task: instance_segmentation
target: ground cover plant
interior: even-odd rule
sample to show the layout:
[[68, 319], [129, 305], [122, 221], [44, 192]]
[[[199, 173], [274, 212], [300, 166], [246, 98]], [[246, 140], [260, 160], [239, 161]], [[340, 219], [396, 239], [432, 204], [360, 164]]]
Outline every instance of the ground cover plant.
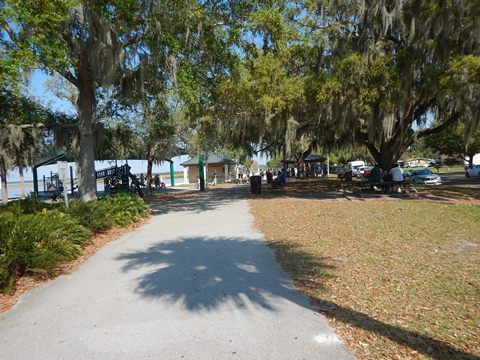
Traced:
[[0, 292], [8, 292], [13, 289], [18, 278], [25, 275], [42, 276], [52, 276], [57, 274], [60, 264], [73, 259], [80, 255], [92, 234], [115, 227], [122, 227], [127, 226], [150, 214], [146, 203], [137, 195], [126, 193], [121, 193], [90, 202], [72, 201], [68, 209], [61, 204], [47, 204], [30, 199], [11, 203], [0, 207]]
[[480, 258], [480, 205], [415, 200], [321, 201], [305, 192], [303, 197], [260, 198], [251, 200], [251, 206], [258, 228], [263, 232], [281, 264], [292, 276], [298, 288], [310, 296], [317, 309], [327, 316], [347, 345], [361, 359], [478, 359], [480, 355], [480, 277], [477, 272]]

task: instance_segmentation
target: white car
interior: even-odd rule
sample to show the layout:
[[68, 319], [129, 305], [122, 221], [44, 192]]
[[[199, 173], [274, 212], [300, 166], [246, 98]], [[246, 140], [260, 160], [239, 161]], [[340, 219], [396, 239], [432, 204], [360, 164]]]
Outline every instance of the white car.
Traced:
[[419, 183], [427, 185], [441, 185], [441, 177], [434, 173], [429, 169], [425, 168], [421, 169], [416, 169], [405, 173], [405, 176], [410, 179], [413, 183]]
[[466, 178], [475, 177], [476, 177], [480, 176], [480, 165], [474, 165], [474, 166], [465, 170], [465, 174]]
[[[353, 176], [355, 176], [358, 178], [360, 178], [366, 176], [368, 177], [369, 175], [369, 171], [374, 167], [370, 166], [359, 166], [361, 167], [357, 167], [353, 172]], [[367, 173], [367, 175], [364, 174]]]

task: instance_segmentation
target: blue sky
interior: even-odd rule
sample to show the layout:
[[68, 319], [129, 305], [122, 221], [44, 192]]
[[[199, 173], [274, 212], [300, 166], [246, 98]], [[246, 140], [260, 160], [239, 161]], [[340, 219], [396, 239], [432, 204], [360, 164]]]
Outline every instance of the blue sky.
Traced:
[[66, 113], [71, 115], [75, 114], [75, 110], [73, 106], [68, 102], [55, 96], [52, 92], [48, 90], [45, 84], [50, 77], [46, 74], [40, 70], [35, 70], [32, 74], [30, 82], [30, 86], [28, 88], [30, 94], [32, 95], [43, 104], [55, 110]]

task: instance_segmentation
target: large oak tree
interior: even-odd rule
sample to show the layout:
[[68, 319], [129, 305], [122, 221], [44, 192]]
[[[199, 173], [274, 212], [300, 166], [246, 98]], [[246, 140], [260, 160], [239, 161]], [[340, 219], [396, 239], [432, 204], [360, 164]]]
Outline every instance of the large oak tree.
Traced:
[[[327, 124], [336, 133], [350, 133], [352, 140], [367, 146], [376, 162], [384, 169], [388, 169], [416, 139], [438, 132], [460, 121], [465, 122], [470, 132], [479, 124], [479, 110], [475, 103], [480, 94], [478, 65], [480, 52], [479, 20], [480, 12], [478, 2], [471, 0], [455, 1], [399, 0], [345, 1], [338, 0], [324, 6], [312, 7], [310, 14], [314, 14], [304, 26], [311, 28], [313, 33], [323, 34], [328, 40], [317, 47], [319, 63], [318, 71], [310, 78], [310, 103], [314, 105], [313, 115], [322, 123]], [[429, 126], [427, 119], [434, 115], [438, 121], [435, 126]]]

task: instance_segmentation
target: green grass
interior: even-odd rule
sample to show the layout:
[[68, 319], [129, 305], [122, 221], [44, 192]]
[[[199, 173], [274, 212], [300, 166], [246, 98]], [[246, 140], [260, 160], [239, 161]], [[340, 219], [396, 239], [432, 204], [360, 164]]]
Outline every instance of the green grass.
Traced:
[[480, 354], [480, 333], [477, 328], [480, 321], [480, 277], [477, 272], [480, 259], [480, 205], [454, 204], [426, 201], [401, 201], [337, 202], [310, 200], [264, 198], [252, 201], [252, 210], [257, 220], [257, 226], [264, 233], [283, 267], [292, 275], [297, 286], [310, 296], [321, 312], [326, 314], [351, 349], [361, 358], [375, 359], [395, 357], [405, 359], [476, 359]]
[[[440, 168], [440, 174], [454, 173], [458, 172], [463, 173], [465, 173], [465, 167], [463, 166], [457, 166], [459, 165], [451, 166], [445, 165]], [[435, 168], [435, 173], [437, 172]]]

